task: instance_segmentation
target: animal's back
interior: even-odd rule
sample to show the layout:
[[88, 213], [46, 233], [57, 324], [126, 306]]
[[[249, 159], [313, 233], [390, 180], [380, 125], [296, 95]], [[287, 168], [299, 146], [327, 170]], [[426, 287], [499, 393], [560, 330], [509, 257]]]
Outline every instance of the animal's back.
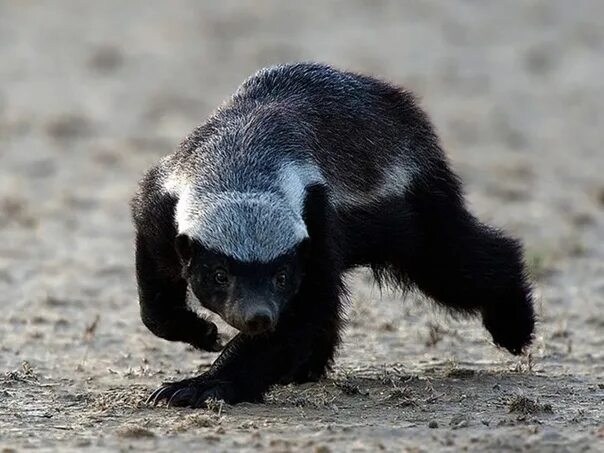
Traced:
[[226, 190], [262, 190], [271, 186], [271, 182], [282, 177], [283, 165], [294, 163], [292, 171], [300, 173], [302, 183], [317, 182], [312, 166], [328, 186], [335, 204], [356, 205], [404, 192], [430, 159], [441, 159], [440, 148], [429, 121], [409, 92], [374, 78], [337, 70], [325, 65], [300, 63], [271, 67], [260, 71], [245, 81], [229, 101], [182, 143], [181, 152], [187, 155], [187, 164], [190, 168], [191, 161], [200, 163], [196, 169], [213, 188], [220, 185]]

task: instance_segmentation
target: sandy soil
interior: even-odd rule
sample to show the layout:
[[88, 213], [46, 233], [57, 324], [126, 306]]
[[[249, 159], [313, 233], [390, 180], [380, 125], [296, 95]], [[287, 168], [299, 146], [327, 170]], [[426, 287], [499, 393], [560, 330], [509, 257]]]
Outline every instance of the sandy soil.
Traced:
[[[0, 0], [0, 448], [63, 450], [180, 449], [241, 450], [390, 451], [476, 450], [604, 451], [604, 82], [604, 2], [597, 0], [379, 2], [375, 1], [235, 2], [87, 2]], [[183, 378], [207, 367], [215, 356], [154, 338], [138, 320], [128, 201], [143, 170], [171, 149], [249, 74], [265, 64], [302, 59], [321, 61], [386, 77], [416, 91], [431, 114], [457, 171], [463, 176], [474, 212], [523, 239], [536, 283], [541, 323], [531, 356], [518, 360], [494, 347], [477, 320], [451, 320], [420, 297], [379, 292], [363, 271], [350, 277], [353, 297], [348, 312], [349, 323], [334, 374], [319, 384], [274, 389], [263, 405], [220, 406], [198, 411], [145, 407], [144, 398], [164, 380]]]

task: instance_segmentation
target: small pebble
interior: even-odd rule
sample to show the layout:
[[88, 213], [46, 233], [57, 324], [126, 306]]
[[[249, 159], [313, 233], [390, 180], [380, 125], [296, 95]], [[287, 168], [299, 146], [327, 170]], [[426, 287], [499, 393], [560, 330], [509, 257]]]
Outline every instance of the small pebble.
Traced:
[[438, 428], [438, 424], [435, 420], [429, 422], [428, 427], [432, 429]]

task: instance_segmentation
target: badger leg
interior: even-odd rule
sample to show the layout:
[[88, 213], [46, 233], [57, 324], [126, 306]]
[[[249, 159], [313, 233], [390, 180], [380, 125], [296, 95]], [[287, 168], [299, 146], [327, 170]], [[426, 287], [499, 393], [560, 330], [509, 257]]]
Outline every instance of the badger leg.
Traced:
[[239, 334], [228, 344], [207, 373], [187, 380], [166, 384], [151, 395], [148, 402], [154, 404], [165, 402], [170, 406], [203, 407], [210, 398], [220, 399], [232, 404], [245, 401], [254, 402], [261, 401], [265, 392], [275, 383], [302, 382], [319, 379], [325, 372], [332, 359], [338, 341], [339, 315], [339, 285], [333, 284], [326, 286], [316, 279], [307, 281], [290, 308], [282, 317], [275, 331], [269, 334], [250, 336]]
[[341, 259], [332, 239], [333, 229], [328, 228], [331, 217], [324, 188], [318, 187], [309, 190], [305, 207], [305, 221], [308, 228], [310, 239], [306, 244], [306, 272], [299, 292], [282, 315], [274, 332], [256, 336], [237, 335], [226, 347], [207, 373], [194, 378], [165, 385], [150, 396], [149, 401], [155, 404], [164, 401], [170, 405], [200, 407], [210, 398], [222, 399], [229, 403], [248, 401], [260, 401], [267, 390], [274, 384], [315, 380], [323, 376], [332, 361], [339, 339], [341, 299], [345, 291], [341, 276]]
[[138, 232], [136, 240], [136, 268], [141, 319], [147, 328], [159, 337], [171, 341], [179, 341], [188, 343], [201, 350], [216, 351], [221, 349], [215, 324], [200, 317], [186, 306], [186, 300], [187, 284], [185, 280], [169, 276], [162, 272], [162, 266], [157, 262], [157, 258], [152, 254], [146, 240], [142, 234]]
[[466, 209], [454, 179], [448, 186], [442, 184], [443, 178], [424, 191], [420, 189], [407, 199], [413, 213], [413, 225], [408, 225], [409, 215], [405, 215], [405, 237], [392, 238], [388, 247], [400, 250], [400, 254], [390, 260], [389, 266], [390, 276], [403, 282], [415, 284], [420, 290], [440, 304], [455, 311], [470, 314], [481, 314], [484, 326], [491, 334], [495, 343], [518, 355], [532, 342], [535, 320], [531, 289], [526, 277], [520, 243], [497, 230], [480, 223]]

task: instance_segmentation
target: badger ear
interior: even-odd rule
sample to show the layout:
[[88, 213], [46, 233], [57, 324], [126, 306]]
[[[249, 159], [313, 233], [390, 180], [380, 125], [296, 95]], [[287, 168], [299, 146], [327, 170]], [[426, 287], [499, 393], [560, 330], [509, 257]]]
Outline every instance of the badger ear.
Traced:
[[192, 255], [192, 248], [191, 239], [187, 235], [183, 234], [178, 234], [175, 239], [175, 248], [178, 255], [182, 263], [186, 265], [190, 262]]

